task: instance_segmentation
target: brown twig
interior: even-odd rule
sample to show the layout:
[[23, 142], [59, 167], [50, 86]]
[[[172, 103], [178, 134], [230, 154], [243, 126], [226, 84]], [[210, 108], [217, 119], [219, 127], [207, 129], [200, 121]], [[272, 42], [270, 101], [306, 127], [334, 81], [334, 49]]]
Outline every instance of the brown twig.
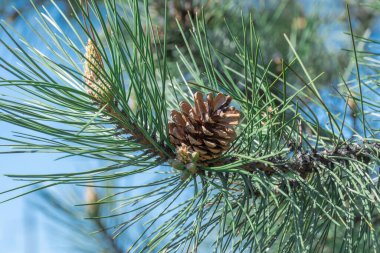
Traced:
[[339, 157], [344, 158], [350, 158], [367, 163], [371, 160], [373, 150], [380, 150], [380, 143], [367, 143], [360, 145], [356, 143], [352, 143], [350, 144], [346, 144], [338, 148], [331, 150], [328, 149], [317, 152], [303, 152], [299, 151], [295, 157], [291, 160], [285, 161], [280, 158], [272, 158], [269, 162], [274, 165], [270, 165], [263, 163], [259, 163], [255, 162], [244, 166], [246, 170], [253, 171], [258, 168], [267, 172], [268, 173], [274, 173], [278, 171], [285, 172], [292, 171], [297, 172], [301, 174], [308, 174], [314, 171], [323, 165], [323, 166], [327, 166], [331, 165], [333, 161], [338, 161]]

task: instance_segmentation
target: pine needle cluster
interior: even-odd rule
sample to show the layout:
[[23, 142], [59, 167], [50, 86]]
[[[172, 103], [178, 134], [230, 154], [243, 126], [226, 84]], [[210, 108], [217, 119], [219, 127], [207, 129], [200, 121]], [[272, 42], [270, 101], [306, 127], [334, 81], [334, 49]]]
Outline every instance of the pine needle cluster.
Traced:
[[[223, 52], [223, 48], [216, 48], [209, 36], [204, 11], [186, 17], [186, 26], [178, 26], [184, 47], [176, 51], [177, 70], [168, 64], [168, 11], [164, 12], [165, 23], [161, 34], [152, 20], [148, 1], [90, 1], [86, 7], [77, 2], [71, 9], [81, 8], [71, 19], [52, 1], [55, 9], [65, 22], [58, 24], [49, 11], [37, 9], [39, 29], [25, 21], [51, 55], [43, 53], [5, 23], [0, 25], [8, 40], [0, 39], [1, 44], [17, 59], [17, 63], [0, 58], [2, 67], [12, 78], [1, 78], [0, 86], [19, 90], [18, 98], [0, 97], [0, 120], [31, 130], [36, 134], [20, 134], [11, 139], [2, 138], [14, 152], [55, 152], [70, 156], [106, 161], [109, 165], [98, 168], [87, 168], [80, 172], [39, 175], [8, 175], [14, 178], [27, 181], [26, 185], [10, 191], [21, 191], [11, 199], [58, 184], [72, 184], [88, 187], [113, 189], [101, 198], [93, 198], [91, 205], [114, 206], [105, 213], [96, 208], [88, 209], [92, 219], [97, 219], [105, 231], [102, 221], [118, 217], [120, 222], [110, 227], [115, 238], [140, 226], [144, 228], [124, 246], [131, 252], [195, 252], [202, 247], [210, 247], [216, 252], [378, 252], [379, 248], [377, 223], [380, 207], [378, 172], [380, 144], [376, 122], [378, 106], [368, 94], [378, 94], [378, 75], [365, 75], [360, 71], [369, 59], [376, 63], [370, 67], [377, 71], [377, 60], [368, 56], [364, 59], [356, 49], [356, 43], [379, 43], [353, 34], [349, 10], [348, 21], [353, 48], [352, 52], [357, 78], [350, 81], [342, 80], [337, 101], [344, 101], [341, 113], [336, 113], [328, 104], [318, 85], [320, 75], [312, 76], [289, 37], [284, 36], [293, 60], [276, 62], [278, 72], [273, 72], [261, 55], [261, 43], [251, 16], [242, 16], [241, 29], [237, 32], [225, 27], [234, 51]], [[354, 130], [345, 119], [354, 103], [358, 125]], [[74, 37], [68, 36], [63, 27], [67, 28]], [[327, 124], [323, 123], [322, 116], [326, 118]]]

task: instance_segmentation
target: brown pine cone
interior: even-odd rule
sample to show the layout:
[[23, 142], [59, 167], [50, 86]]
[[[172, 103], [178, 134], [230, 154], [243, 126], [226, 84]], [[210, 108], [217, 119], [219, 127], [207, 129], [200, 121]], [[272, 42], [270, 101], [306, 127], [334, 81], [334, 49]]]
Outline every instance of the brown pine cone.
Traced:
[[194, 95], [195, 106], [191, 107], [189, 103], [183, 101], [180, 104], [181, 112], [173, 110], [171, 116], [173, 122], [169, 122], [169, 131], [171, 143], [179, 150], [185, 145], [190, 153], [196, 152], [199, 153], [199, 161], [204, 163], [210, 160], [220, 157], [224, 151], [228, 150], [231, 143], [235, 140], [236, 136], [234, 128], [239, 122], [240, 116], [240, 112], [233, 107], [229, 105], [233, 97], [224, 95], [220, 92], [214, 99], [211, 93], [207, 95], [207, 101], [203, 101], [203, 94], [197, 91]]

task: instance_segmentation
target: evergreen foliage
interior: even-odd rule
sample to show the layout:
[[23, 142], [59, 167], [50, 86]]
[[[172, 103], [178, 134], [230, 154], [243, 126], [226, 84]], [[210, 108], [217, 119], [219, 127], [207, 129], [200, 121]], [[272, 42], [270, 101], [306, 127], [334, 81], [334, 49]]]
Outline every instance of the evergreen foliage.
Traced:
[[[240, 30], [231, 29], [229, 19], [222, 29], [228, 43], [226, 50], [207, 30], [212, 19], [204, 9], [184, 16], [185, 24], [178, 21], [178, 31], [182, 36], [179, 48], [168, 40], [173, 26], [168, 4], [164, 4], [161, 22], [158, 27], [150, 13], [153, 7], [146, 1], [123, 1], [105, 0], [71, 4], [74, 15], [70, 18], [52, 1], [66, 23], [58, 24], [47, 9], [38, 10], [38, 28], [25, 21], [33, 31], [40, 47], [46, 47], [50, 54], [45, 54], [4, 22], [0, 26], [7, 39], [0, 38], [1, 43], [18, 61], [0, 58], [0, 64], [13, 78], [0, 78], [0, 85], [18, 91], [18, 97], [0, 96], [0, 120], [31, 130], [34, 134], [18, 133], [13, 139], [1, 138], [11, 150], [5, 152], [57, 152], [65, 157], [76, 156], [104, 161], [109, 165], [73, 173], [64, 172], [44, 175], [7, 175], [18, 180], [26, 180], [25, 186], [10, 190], [15, 192], [14, 198], [56, 185], [67, 184], [104, 189], [105, 196], [90, 199], [86, 204], [91, 206], [88, 215], [109, 239], [108, 228], [116, 238], [128, 234], [133, 239], [123, 245], [107, 245], [119, 252], [122, 246], [130, 252], [195, 252], [202, 246], [218, 252], [379, 252], [379, 235], [378, 220], [380, 208], [379, 187], [377, 178], [380, 146], [376, 121], [379, 106], [374, 99], [378, 94], [378, 61], [375, 53], [356, 49], [357, 43], [380, 43], [354, 34], [349, 9], [347, 13], [351, 40], [355, 80], [342, 80], [336, 101], [344, 101], [342, 112], [337, 112], [326, 103], [326, 97], [320, 91], [321, 76], [311, 72], [290, 38], [286, 34], [281, 41], [289, 50], [289, 58], [272, 63], [260, 45], [265, 44], [254, 24], [255, 16], [245, 13], [230, 22], [240, 22]], [[169, 126], [171, 110], [179, 110], [181, 101], [200, 107], [199, 93], [216, 95], [220, 92], [233, 98], [232, 104], [240, 113], [240, 120], [236, 127], [236, 138], [226, 150], [204, 163], [193, 160], [196, 168], [174, 164], [179, 151], [171, 140]], [[353, 129], [347, 120], [351, 111], [355, 111], [357, 124]], [[106, 228], [103, 222], [117, 218], [119, 222]], [[130, 235], [137, 227], [144, 227], [136, 236]], [[362, 67], [371, 67], [371, 74], [362, 73]], [[74, 36], [70, 37], [62, 27], [67, 27]], [[322, 116], [327, 117], [327, 124], [323, 123]]]

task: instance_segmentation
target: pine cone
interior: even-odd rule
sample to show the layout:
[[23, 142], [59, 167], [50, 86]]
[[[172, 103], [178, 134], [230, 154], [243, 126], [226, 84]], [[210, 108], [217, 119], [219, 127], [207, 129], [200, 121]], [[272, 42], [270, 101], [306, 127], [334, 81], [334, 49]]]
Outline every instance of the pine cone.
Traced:
[[214, 98], [211, 93], [207, 95], [207, 101], [203, 101], [203, 94], [199, 92], [194, 94], [195, 107], [191, 107], [190, 104], [184, 101], [180, 103], [181, 113], [174, 110], [170, 114], [173, 122], [169, 122], [169, 131], [171, 143], [179, 150], [183, 150], [183, 144], [187, 146], [187, 150], [191, 153], [195, 152], [199, 153], [199, 162], [204, 163], [210, 160], [220, 157], [224, 151], [228, 150], [231, 143], [235, 140], [236, 136], [234, 128], [239, 122], [240, 116], [240, 112], [233, 107], [229, 105], [232, 99], [232, 96], [226, 96], [220, 93]]

